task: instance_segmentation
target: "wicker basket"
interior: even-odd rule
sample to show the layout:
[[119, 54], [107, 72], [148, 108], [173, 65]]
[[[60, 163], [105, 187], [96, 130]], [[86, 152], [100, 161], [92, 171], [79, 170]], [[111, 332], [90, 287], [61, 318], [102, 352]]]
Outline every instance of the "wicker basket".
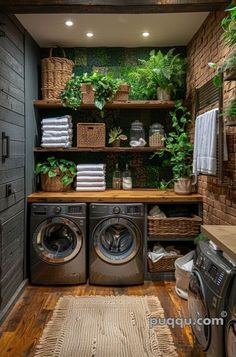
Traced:
[[114, 96], [113, 101], [124, 102], [128, 101], [129, 92], [130, 90], [130, 86], [128, 85], [120, 85], [120, 86], [118, 90]]
[[77, 126], [77, 147], [105, 147], [105, 136], [106, 138], [105, 132], [106, 128], [104, 123], [78, 123]]
[[200, 217], [196, 215], [192, 215], [191, 217], [180, 217], [160, 218], [156, 217], [148, 216], [148, 235], [150, 236], [171, 238], [178, 237], [193, 237], [197, 236], [200, 232], [200, 228], [202, 221]]
[[52, 53], [53, 49], [51, 47], [50, 51], [49, 56], [50, 57], [42, 59], [41, 63], [42, 65], [42, 96], [44, 100], [56, 100], [60, 99], [60, 94], [64, 89], [67, 82], [71, 77], [74, 63], [70, 60], [65, 57], [65, 51], [61, 48], [64, 58], [58, 57], [52, 57]]
[[175, 271], [175, 260], [183, 256], [181, 255], [174, 255], [172, 256], [165, 256], [160, 259], [156, 262], [154, 262], [148, 257], [147, 256], [148, 266], [148, 271], [151, 272], [162, 272]]
[[68, 191], [71, 189], [71, 185], [65, 186], [63, 184], [60, 180], [62, 176], [62, 174], [51, 178], [47, 175], [49, 174], [42, 174], [40, 175], [41, 187], [42, 191], [51, 192], [63, 192]]
[[82, 101], [83, 104], [94, 104], [94, 99], [95, 93], [91, 84], [88, 84], [84, 83], [82, 84], [81, 85]]

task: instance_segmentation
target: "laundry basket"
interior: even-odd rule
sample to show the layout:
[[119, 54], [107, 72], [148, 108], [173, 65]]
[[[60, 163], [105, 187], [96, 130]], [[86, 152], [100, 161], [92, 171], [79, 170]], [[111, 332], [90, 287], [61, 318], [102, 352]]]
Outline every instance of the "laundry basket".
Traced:
[[183, 256], [175, 260], [175, 274], [176, 284], [175, 288], [177, 295], [186, 300], [188, 299], [188, 291], [189, 281], [191, 273], [191, 270], [186, 270], [182, 268], [185, 264], [190, 262], [193, 258], [194, 254], [194, 251], [190, 251], [190, 252]]

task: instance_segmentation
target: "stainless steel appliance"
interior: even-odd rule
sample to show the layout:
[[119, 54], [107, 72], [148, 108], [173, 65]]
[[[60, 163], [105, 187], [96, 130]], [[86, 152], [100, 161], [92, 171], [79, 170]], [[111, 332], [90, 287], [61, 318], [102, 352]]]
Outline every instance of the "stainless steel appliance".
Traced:
[[227, 314], [226, 327], [225, 329], [226, 333], [225, 337], [226, 351], [226, 356], [229, 357], [235, 357], [236, 355], [236, 278], [235, 276], [231, 291], [228, 305]]
[[[194, 260], [194, 267], [190, 279], [188, 299], [188, 304], [190, 316], [193, 320], [192, 327], [193, 334], [201, 349], [206, 352], [207, 356], [212, 357], [221, 357], [225, 356], [225, 346], [224, 339], [225, 321], [228, 299], [233, 279], [235, 275], [235, 267], [227, 260], [223, 256], [222, 252], [213, 249], [208, 242], [199, 242]], [[213, 318], [222, 318], [219, 322], [207, 320]], [[204, 324], [202, 320], [198, 319], [207, 319]]]
[[30, 280], [32, 284], [52, 285], [57, 284], [77, 284], [86, 282], [86, 204], [82, 203], [44, 203], [37, 203], [31, 205], [30, 224]]
[[89, 281], [91, 284], [104, 285], [123, 285], [142, 284], [144, 281], [144, 204], [106, 204], [92, 203], [89, 212], [90, 234], [89, 265]]

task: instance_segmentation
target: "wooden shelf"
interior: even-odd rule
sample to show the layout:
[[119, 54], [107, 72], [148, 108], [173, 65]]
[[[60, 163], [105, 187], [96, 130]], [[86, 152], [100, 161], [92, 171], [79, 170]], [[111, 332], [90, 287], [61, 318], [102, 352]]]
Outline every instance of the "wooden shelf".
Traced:
[[92, 147], [86, 148], [79, 148], [75, 147], [67, 148], [47, 148], [35, 147], [33, 152], [94, 152], [115, 153], [131, 153], [136, 152], [134, 153], [141, 152], [143, 153], [148, 152], [154, 152], [159, 150], [163, 148], [161, 147], [106, 147], [90, 148]]
[[[146, 101], [148, 100], [145, 100], [141, 101], [135, 101], [119, 102], [115, 102], [109, 103], [105, 105], [105, 108], [114, 109], [156, 109], [173, 109], [175, 106], [175, 101], [162, 101], [154, 100]], [[43, 100], [34, 100], [33, 102], [34, 106], [40, 109], [60, 108], [64, 108], [60, 100], [55, 101]], [[94, 108], [96, 107], [92, 104], [82, 104], [80, 108], [83, 109], [89, 109]]]
[[152, 203], [193, 203], [197, 203], [202, 202], [202, 196], [198, 194], [184, 195], [178, 195], [172, 190], [168, 190], [164, 191], [155, 189], [142, 189], [122, 190], [118, 190], [108, 189], [101, 192], [85, 192], [87, 191], [79, 192], [74, 191], [64, 192], [35, 192], [28, 196], [28, 202], [123, 202], [125, 203], [129, 202]]

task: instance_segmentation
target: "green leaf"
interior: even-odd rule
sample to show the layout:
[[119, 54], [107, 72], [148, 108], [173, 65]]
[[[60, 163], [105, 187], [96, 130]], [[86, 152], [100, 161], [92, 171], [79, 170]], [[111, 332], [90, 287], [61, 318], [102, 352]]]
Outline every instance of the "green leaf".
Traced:
[[57, 172], [53, 171], [54, 170], [49, 170], [48, 173], [48, 175], [50, 178], [55, 177], [57, 176]]

